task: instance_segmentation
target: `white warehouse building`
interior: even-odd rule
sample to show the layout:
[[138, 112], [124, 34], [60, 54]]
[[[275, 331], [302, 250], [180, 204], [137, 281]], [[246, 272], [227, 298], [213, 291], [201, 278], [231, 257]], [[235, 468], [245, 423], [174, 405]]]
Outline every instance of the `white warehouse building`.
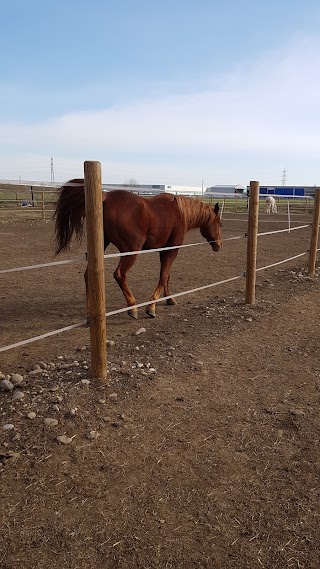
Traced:
[[103, 191], [122, 190], [128, 191], [142, 195], [155, 195], [161, 193], [171, 193], [175, 195], [196, 196], [201, 196], [204, 191], [202, 186], [189, 186], [171, 185], [161, 184], [147, 185], [139, 184], [135, 185], [115, 184], [103, 184]]
[[241, 185], [216, 185], [206, 188], [205, 196], [209, 196], [226, 197], [226, 196], [230, 197], [233, 195], [237, 195], [237, 196], [241, 195], [246, 196], [247, 194], [247, 188]]

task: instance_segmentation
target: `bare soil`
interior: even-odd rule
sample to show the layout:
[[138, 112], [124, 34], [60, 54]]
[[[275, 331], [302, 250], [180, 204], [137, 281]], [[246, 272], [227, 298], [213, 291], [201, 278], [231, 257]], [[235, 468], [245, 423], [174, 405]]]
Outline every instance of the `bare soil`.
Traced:
[[[0, 391], [1, 432], [0, 447], [1, 502], [0, 569], [43, 569], [60, 567], [73, 569], [270, 568], [318, 569], [320, 560], [319, 501], [320, 445], [319, 271], [314, 278], [306, 275], [307, 256], [258, 273], [255, 306], [244, 305], [244, 279], [180, 298], [177, 306], [158, 305], [156, 319], [149, 319], [141, 308], [137, 322], [122, 314], [107, 319], [109, 380], [105, 386], [90, 377], [89, 330], [82, 328], [17, 348], [0, 354], [0, 371], [4, 374], [20, 373], [25, 377], [22, 385], [9, 392]], [[77, 322], [85, 317], [83, 272], [86, 264], [82, 261], [77, 264], [0, 275], [1, 324], [0, 341], [3, 346]], [[177, 292], [240, 275], [245, 271], [246, 248], [244, 215], [225, 214], [223, 238], [241, 235], [243, 239], [228, 241], [217, 255], [206, 245], [181, 250], [172, 270], [172, 291]], [[0, 223], [1, 269], [50, 261], [53, 257], [52, 222], [19, 221]], [[307, 251], [311, 232], [307, 229], [259, 238], [258, 268]], [[130, 274], [130, 283], [139, 303], [147, 300], [156, 284], [159, 269], [157, 254], [141, 255]], [[125, 305], [112, 274], [117, 260], [106, 261], [106, 279], [108, 311]], [[261, 216], [260, 232], [286, 227], [284, 216]], [[84, 243], [62, 258], [79, 257], [85, 250]], [[189, 243], [202, 240], [198, 231], [188, 234]], [[295, 225], [310, 221], [310, 216], [295, 216]], [[44, 418], [57, 418], [57, 426], [45, 426]], [[58, 443], [57, 437], [64, 434], [72, 440], [67, 444]], [[19, 400], [12, 399], [19, 389], [25, 396]], [[3, 430], [5, 424], [15, 425], [13, 429]], [[134, 334], [142, 326], [147, 332]]]

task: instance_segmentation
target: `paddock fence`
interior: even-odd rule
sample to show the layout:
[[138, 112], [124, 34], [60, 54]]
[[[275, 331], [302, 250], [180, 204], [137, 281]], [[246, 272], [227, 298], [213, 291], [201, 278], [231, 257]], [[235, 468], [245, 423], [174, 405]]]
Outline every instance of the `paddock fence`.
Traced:
[[[135, 305], [106, 312], [104, 273], [104, 259], [133, 255], [149, 254], [169, 249], [190, 247], [206, 245], [207, 241], [178, 246], [122, 253], [113, 253], [104, 255], [102, 235], [102, 199], [101, 166], [99, 162], [84, 162], [84, 170], [86, 209], [87, 255], [81, 255], [76, 259], [31, 265], [0, 270], [0, 274], [31, 270], [37, 270], [55, 266], [60, 267], [67, 264], [78, 263], [87, 260], [91, 295], [89, 299], [91, 308], [90, 317], [91, 371], [92, 376], [104, 382], [107, 376], [106, 324], [106, 318], [137, 308], [143, 307], [150, 304], [150, 300]], [[312, 224], [308, 223], [292, 227], [290, 211], [290, 206], [287, 205], [288, 221], [288, 228], [258, 233], [259, 210], [262, 206], [259, 202], [259, 182], [253, 181], [250, 184], [250, 196], [247, 223], [247, 233], [223, 240], [224, 242], [243, 239], [247, 239], [247, 259], [246, 268], [241, 274], [212, 283], [176, 293], [152, 301], [152, 303], [162, 302], [170, 298], [175, 298], [213, 288], [245, 278], [245, 303], [254, 305], [255, 299], [255, 285], [257, 273], [309, 255], [308, 271], [311, 276], [315, 274], [318, 246], [320, 215], [320, 189], [315, 189], [315, 197], [312, 201], [313, 207], [313, 219]], [[308, 229], [311, 225], [310, 245], [309, 250], [261, 267], [257, 267], [257, 248], [258, 238]], [[0, 353], [87, 325], [87, 320], [82, 320], [74, 324], [8, 345], [0, 347]], [[223, 215], [227, 212], [225, 205], [222, 209]]]
[[[61, 184], [55, 184], [56, 187], [50, 187], [39, 185], [33, 185], [10, 183], [9, 181], [6, 183], [0, 183], [0, 221], [7, 219], [20, 220], [50, 220], [55, 209], [57, 198], [57, 192]], [[206, 196], [204, 192], [203, 196], [198, 194], [190, 196], [208, 203], [213, 204], [218, 201], [222, 207], [225, 213], [242, 214], [248, 215], [248, 198], [240, 194], [231, 194], [217, 193]], [[314, 198], [311, 196], [296, 196], [279, 195], [275, 196], [279, 215], [285, 215], [289, 205], [292, 216], [299, 216], [312, 213]], [[266, 196], [261, 194], [259, 204], [259, 210], [263, 213], [265, 206], [264, 201]], [[148, 194], [141, 194], [148, 198]], [[126, 189], [130, 192], [130, 186]]]

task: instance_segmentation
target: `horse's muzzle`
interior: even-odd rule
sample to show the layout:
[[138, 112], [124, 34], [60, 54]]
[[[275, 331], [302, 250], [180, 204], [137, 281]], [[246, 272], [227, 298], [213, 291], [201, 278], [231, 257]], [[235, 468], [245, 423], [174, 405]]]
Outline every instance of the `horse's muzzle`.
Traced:
[[212, 243], [212, 248], [214, 252], [218, 252], [222, 247], [222, 241], [219, 245], [217, 242], [213, 242], [215, 243]]

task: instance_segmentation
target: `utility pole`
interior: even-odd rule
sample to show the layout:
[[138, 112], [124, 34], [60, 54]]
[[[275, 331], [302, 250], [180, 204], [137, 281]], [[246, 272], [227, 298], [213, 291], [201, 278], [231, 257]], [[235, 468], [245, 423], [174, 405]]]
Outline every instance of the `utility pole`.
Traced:
[[285, 186], [286, 184], [286, 176], [287, 172], [285, 168], [284, 169], [282, 175], [282, 186]]
[[51, 182], [54, 182], [54, 166], [53, 159], [51, 156]]

